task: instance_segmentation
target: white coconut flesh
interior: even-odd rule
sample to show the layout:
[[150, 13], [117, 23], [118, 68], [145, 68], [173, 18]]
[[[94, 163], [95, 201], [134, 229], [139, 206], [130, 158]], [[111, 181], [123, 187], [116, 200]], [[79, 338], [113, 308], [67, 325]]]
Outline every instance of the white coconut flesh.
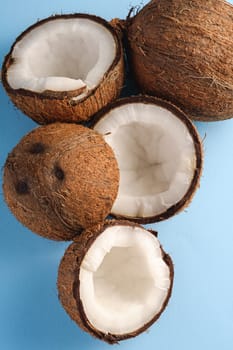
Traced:
[[112, 148], [117, 159], [120, 171], [120, 184], [117, 198], [112, 208], [112, 213], [118, 215], [129, 217], [152, 217], [161, 214], [166, 211], [172, 206], [181, 200], [187, 192], [191, 184], [196, 166], [196, 154], [193, 139], [186, 125], [176, 116], [171, 112], [166, 109], [156, 105], [140, 103], [130, 103], [122, 105], [111, 110], [95, 125], [95, 130], [104, 135], [105, 140]]
[[117, 226], [108, 227], [94, 242], [89, 249], [81, 265], [79, 274], [80, 286], [80, 296], [86, 317], [93, 327], [102, 332], [121, 335], [138, 330], [154, 318], [163, 309], [164, 303], [167, 298], [171, 284], [170, 272], [169, 268], [163, 259], [160, 244], [156, 237], [142, 228], [121, 225]]
[[112, 64], [116, 54], [116, 46], [114, 38], [110, 31], [100, 24], [92, 20], [84, 18], [73, 18], [69, 19], [60, 19], [52, 20], [38, 26], [29, 32], [19, 41], [15, 45], [12, 53], [13, 63], [9, 68], [7, 74], [7, 79], [10, 86], [14, 89], [24, 89], [40, 93], [47, 90], [56, 91], [70, 91], [82, 89], [81, 95], [76, 95], [77, 99], [85, 96], [89, 91], [97, 86]]

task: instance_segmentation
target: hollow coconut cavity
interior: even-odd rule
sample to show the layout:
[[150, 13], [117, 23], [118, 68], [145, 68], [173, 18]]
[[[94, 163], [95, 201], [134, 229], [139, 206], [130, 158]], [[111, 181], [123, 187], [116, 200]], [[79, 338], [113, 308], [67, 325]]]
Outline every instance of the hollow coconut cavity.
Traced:
[[69, 315], [86, 331], [100, 339], [110, 343], [114, 343], [137, 335], [146, 330], [151, 324], [157, 320], [167, 304], [171, 294], [173, 279], [173, 267], [171, 259], [162, 249], [155, 233], [147, 230], [137, 224], [121, 221], [109, 221], [88, 230], [81, 236], [67, 249], [59, 267], [58, 280], [58, 287], [60, 300]]
[[120, 183], [117, 197], [112, 208], [112, 214], [118, 217], [123, 217], [144, 223], [163, 220], [173, 215], [188, 205], [192, 198], [195, 191], [198, 187], [202, 168], [202, 148], [198, 134], [194, 126], [183, 112], [167, 102], [155, 98], [142, 96], [126, 99], [122, 99], [108, 107], [100, 113], [93, 128], [103, 135], [106, 141], [114, 151], [120, 171]]
[[113, 28], [104, 20], [98, 17], [80, 14], [54, 16], [38, 22], [30, 27], [17, 38], [5, 60], [2, 71], [2, 80], [5, 87], [14, 104], [39, 123], [44, 123], [56, 121], [79, 121], [86, 120], [104, 106], [118, 96], [123, 82], [123, 61], [121, 44]]
[[117, 194], [119, 182], [119, 173], [117, 163], [112, 150], [104, 140], [102, 136], [90, 129], [75, 124], [56, 123], [37, 128], [24, 137], [8, 156], [4, 169], [3, 188], [5, 200], [12, 212], [20, 222], [34, 232], [44, 237], [56, 240], [70, 240], [86, 228], [104, 220], [110, 211]]
[[168, 100], [181, 108], [187, 115], [193, 119], [204, 121], [216, 121], [233, 117], [233, 74], [232, 55], [233, 39], [232, 35], [233, 27], [233, 6], [226, 1], [212, 0], [205, 1], [201, 0], [192, 1], [186, 0], [158, 0], [151, 1], [134, 16], [121, 24], [125, 29], [128, 45], [128, 56], [134, 77], [142, 92]]

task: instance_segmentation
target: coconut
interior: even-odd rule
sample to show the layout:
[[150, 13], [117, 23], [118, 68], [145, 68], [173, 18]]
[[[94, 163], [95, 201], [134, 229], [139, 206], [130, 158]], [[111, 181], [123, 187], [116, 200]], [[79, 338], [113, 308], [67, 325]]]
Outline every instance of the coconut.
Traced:
[[108, 221], [87, 230], [68, 247], [60, 264], [57, 282], [60, 300], [63, 306], [72, 319], [84, 330], [94, 336], [111, 344], [137, 335], [144, 331], [154, 323], [165, 309], [171, 294], [174, 274], [172, 260], [163, 250], [158, 240], [155, 232], [149, 231], [136, 224], [125, 221]]
[[85, 14], [74, 14], [70, 15], [56, 15], [40, 21], [28, 28], [17, 38], [3, 64], [2, 71], [2, 82], [9, 96], [15, 105], [35, 121], [42, 124], [58, 121], [78, 122], [87, 120], [95, 113], [119, 95], [123, 82], [123, 54], [120, 40], [113, 27], [104, 20], [98, 17]]
[[182, 210], [190, 203], [199, 184], [202, 168], [202, 145], [196, 128], [185, 114], [171, 103], [153, 97], [139, 96], [120, 100], [110, 105], [100, 112], [94, 123], [94, 129], [103, 135], [105, 140], [113, 150], [117, 160], [120, 171], [120, 183], [117, 197], [112, 208], [112, 215], [133, 220], [140, 223], [149, 223], [167, 219]]
[[222, 0], [210, 0], [206, 1], [200, 0], [193, 1], [187, 0], [158, 0], [149, 2], [138, 14], [126, 21], [130, 60], [133, 72], [140, 88], [146, 93], [171, 101], [185, 111], [188, 116], [196, 120], [211, 121], [221, 120], [233, 117], [233, 66], [232, 62], [233, 40], [232, 36], [233, 26], [233, 9], [232, 5]]
[[118, 167], [112, 150], [104, 140], [102, 136], [90, 129], [75, 124], [56, 123], [37, 128], [24, 137], [8, 156], [4, 169], [4, 180], [3, 187], [5, 199], [15, 217], [31, 230], [47, 238], [58, 240], [70, 240], [85, 228], [104, 220], [110, 211], [117, 194], [119, 181]]

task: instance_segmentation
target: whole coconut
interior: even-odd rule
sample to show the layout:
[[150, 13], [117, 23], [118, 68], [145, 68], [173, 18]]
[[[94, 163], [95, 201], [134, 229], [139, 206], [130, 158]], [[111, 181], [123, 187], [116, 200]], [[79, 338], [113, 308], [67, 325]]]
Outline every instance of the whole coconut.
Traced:
[[191, 118], [206, 121], [212, 121], [221, 120], [233, 117], [233, 66], [232, 62], [233, 42], [233, 9], [232, 5], [222, 0], [209, 0], [205, 1], [199, 0], [192, 1], [188, 0], [157, 0], [151, 2], [132, 18], [128, 19], [127, 30], [130, 59], [135, 77], [139, 85], [144, 92], [169, 100], [183, 109]]
[[24, 137], [8, 156], [4, 169], [4, 182], [3, 187], [5, 199], [9, 207], [18, 220], [34, 232], [47, 238], [58, 240], [70, 240], [90, 225], [103, 221], [110, 211], [117, 194], [119, 179], [118, 167], [113, 152], [101, 136], [94, 131], [78, 125], [70, 124], [55, 123], [34, 130]]

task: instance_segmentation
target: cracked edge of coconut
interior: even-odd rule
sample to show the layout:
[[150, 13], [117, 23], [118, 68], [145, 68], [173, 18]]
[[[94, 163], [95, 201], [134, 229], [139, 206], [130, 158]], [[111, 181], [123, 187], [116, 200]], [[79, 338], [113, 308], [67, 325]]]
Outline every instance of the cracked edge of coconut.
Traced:
[[112, 220], [98, 225], [87, 230], [70, 245], [64, 255], [59, 267], [57, 284], [61, 303], [72, 319], [84, 330], [94, 336], [111, 344], [136, 336], [148, 329], [160, 316], [167, 305], [171, 295], [173, 283], [174, 272], [172, 260], [163, 250], [154, 232], [145, 229], [136, 223]]
[[157, 98], [142, 95], [140, 96], [121, 99], [103, 109], [96, 117], [92, 124], [93, 128], [104, 136], [105, 140], [112, 148], [117, 159], [120, 171], [120, 184], [117, 198], [113, 206], [111, 213], [114, 217], [123, 218], [141, 223], [150, 223], [167, 219], [179, 212], [189, 205], [199, 185], [203, 166], [203, 155], [202, 144], [198, 132], [193, 124], [180, 109], [168, 102]]

